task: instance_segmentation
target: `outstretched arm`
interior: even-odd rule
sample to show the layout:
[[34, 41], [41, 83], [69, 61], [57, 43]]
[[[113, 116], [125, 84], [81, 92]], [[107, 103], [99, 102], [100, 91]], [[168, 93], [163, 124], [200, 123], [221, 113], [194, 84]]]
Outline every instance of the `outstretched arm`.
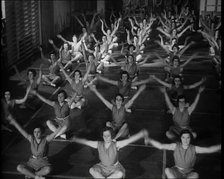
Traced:
[[40, 84], [42, 76], [42, 70], [43, 64], [41, 64], [39, 70], [39, 75], [37, 80], [36, 83], [38, 86]]
[[129, 30], [126, 29], [127, 35], [127, 42], [129, 45], [133, 43], [131, 41], [130, 38], [130, 34]]
[[132, 85], [133, 86], [137, 86], [148, 83], [152, 80], [151, 79], [150, 77], [148, 78], [140, 81], [132, 82], [131, 86]]
[[221, 150], [221, 144], [217, 144], [219, 145], [216, 145], [208, 147], [203, 147], [195, 146], [195, 149], [196, 153], [213, 153], [217, 152]]
[[124, 147], [131, 143], [132, 143], [142, 138], [146, 138], [148, 137], [148, 133], [147, 130], [144, 129], [142, 130], [136, 134], [131, 136], [130, 138], [123, 140], [117, 142], [117, 146], [119, 149]]
[[171, 88], [172, 85], [164, 81], [163, 81], [155, 76], [156, 75], [151, 75], [151, 78], [155, 80], [159, 83], [168, 88]]
[[71, 85], [72, 84], [72, 80], [69, 75], [65, 72], [63, 65], [60, 63], [58, 63], [59, 66], [66, 78], [66, 79], [70, 84]]
[[86, 81], [90, 72], [92, 64], [89, 64], [89, 65], [85, 74], [82, 80], [83, 85]]
[[140, 86], [139, 90], [135, 93], [133, 97], [125, 104], [125, 108], [127, 109], [131, 107], [133, 103], [144, 89], [146, 88], [146, 87], [145, 83], [144, 85]]
[[194, 54], [189, 58], [182, 64], [181, 63], [180, 67], [183, 68], [192, 60], [197, 57], [198, 57], [198, 54], [196, 53]]
[[171, 37], [171, 35], [164, 31], [161, 27], [157, 27], [156, 29], [165, 35], [169, 38]]
[[61, 129], [61, 127], [58, 128], [52, 133], [46, 136], [46, 140], [49, 142], [53, 140], [56, 136], [57, 134]]
[[189, 28], [190, 28], [192, 27], [190, 25], [188, 26], [184, 29], [178, 34], [177, 35], [179, 39]]
[[58, 33], [57, 37], [62, 40], [62, 41], [70, 44], [71, 46], [72, 44], [72, 42], [68, 41], [59, 34]]
[[56, 52], [60, 51], [59, 50], [59, 48], [54, 44], [53, 40], [50, 39], [48, 40], [49, 42], [53, 47]]
[[103, 77], [99, 75], [97, 77], [98, 80], [111, 84], [115, 86], [118, 86], [118, 81], [113, 80]]
[[11, 115], [8, 119], [11, 125], [13, 125], [25, 138], [29, 141], [31, 141], [31, 135], [28, 134], [19, 124]]
[[101, 29], [104, 35], [108, 35], [107, 34], [104, 29], [104, 23], [102, 19], [100, 19], [101, 23]]
[[40, 100], [49, 105], [53, 107], [55, 103], [55, 102], [45, 98], [41, 95], [35, 91], [32, 91], [32, 93], [36, 95]]
[[91, 85], [89, 87], [91, 91], [93, 91], [100, 100], [111, 110], [112, 110], [113, 105], [108, 101], [100, 94], [96, 88]]
[[163, 94], [164, 93], [166, 103], [172, 114], [174, 114], [175, 110], [175, 108], [170, 99], [167, 93], [165, 88], [163, 87], [164, 88], [160, 88], [160, 90]]
[[201, 85], [206, 81], [206, 77], [203, 77], [201, 80], [191, 85], [184, 85], [184, 89], [192, 89], [197, 87]]
[[176, 146], [176, 143], [167, 144], [163, 144], [151, 138], [148, 138], [147, 143], [149, 143], [153, 146], [158, 149], [162, 150], [166, 149], [164, 150], [175, 150]]
[[78, 138], [74, 136], [71, 140], [71, 142], [75, 142], [81, 144], [89, 146], [96, 149], [98, 145], [98, 141], [93, 141], [85, 139]]
[[201, 86], [198, 91], [198, 93], [194, 101], [191, 105], [192, 106], [188, 107], [188, 112], [190, 116], [191, 114], [195, 109], [198, 103], [200, 96], [201, 92], [204, 91], [205, 87]]
[[196, 43], [193, 41], [191, 42], [183, 48], [181, 49], [179, 53], [179, 57], [181, 57], [186, 50], [191, 46]]
[[81, 26], [81, 27], [85, 27], [78, 17], [76, 15], [74, 16], [77, 21]]
[[28, 86], [27, 90], [26, 88], [26, 93], [24, 97], [25, 98], [19, 99], [15, 99], [15, 103], [17, 104], [21, 104], [25, 102], [27, 98], [31, 88], [31, 86]]
[[50, 62], [50, 59], [49, 59], [44, 56], [42, 47], [39, 47], [39, 48], [41, 55], [41, 59], [46, 60], [44, 61]]

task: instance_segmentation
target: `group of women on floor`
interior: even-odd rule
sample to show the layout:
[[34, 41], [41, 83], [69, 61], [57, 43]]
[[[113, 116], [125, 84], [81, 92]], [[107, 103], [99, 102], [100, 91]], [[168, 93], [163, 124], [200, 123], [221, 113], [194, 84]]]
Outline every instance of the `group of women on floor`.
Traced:
[[[73, 109], [82, 109], [86, 104], [87, 99], [84, 94], [84, 90], [88, 88], [111, 110], [112, 120], [107, 121], [102, 133], [103, 141], [93, 141], [85, 139], [81, 139], [75, 136], [68, 140], [98, 149], [100, 162], [89, 169], [89, 173], [95, 178], [125, 178], [125, 170], [118, 159], [118, 153], [120, 149], [144, 137], [145, 146], [149, 144], [159, 149], [173, 150], [175, 166], [171, 168], [166, 168], [165, 173], [167, 178], [197, 178], [200, 176], [194, 170], [194, 166], [197, 153], [210, 153], [219, 151], [221, 148], [221, 144], [209, 147], [201, 147], [190, 144], [197, 135], [190, 125], [190, 116], [198, 104], [200, 96], [204, 89], [203, 84], [207, 78], [203, 77], [200, 81], [190, 85], [184, 85], [184, 80], [183, 69], [190, 61], [200, 57], [198, 54], [192, 54], [190, 58], [184, 60], [183, 55], [186, 50], [195, 43], [186, 44], [190, 37], [185, 39], [184, 45], [180, 45], [180, 42], [185, 33], [191, 31], [191, 36], [196, 29], [192, 25], [192, 15], [188, 8], [183, 6], [180, 13], [176, 11], [169, 18], [165, 11], [157, 17], [152, 13], [139, 20], [136, 16], [124, 18], [120, 12], [120, 17], [111, 22], [111, 27], [107, 26], [105, 19], [96, 13], [94, 14], [90, 25], [83, 14], [84, 23], [76, 16], [75, 16], [82, 28], [83, 33], [79, 37], [74, 34], [70, 42], [60, 35], [56, 36], [63, 41], [63, 45], [59, 48], [54, 44], [53, 40], [49, 40], [56, 52], [50, 54], [50, 58], [46, 58], [43, 53], [42, 48], [40, 48], [41, 58], [49, 63], [49, 74], [42, 74], [42, 66], [40, 66], [39, 77], [35, 78], [36, 74], [36, 70], [28, 70], [27, 74], [28, 80], [25, 81], [27, 90], [23, 99], [11, 99], [11, 92], [6, 90], [2, 101], [2, 105], [4, 109], [4, 123], [2, 123], [2, 128], [11, 131], [8, 124], [12, 125], [30, 142], [32, 155], [27, 163], [18, 165], [17, 170], [28, 178], [43, 179], [45, 175], [49, 174], [52, 168], [47, 158], [47, 146], [55, 137], [67, 138], [66, 133], [69, 129], [71, 121], [73, 120], [72, 113]], [[163, 144], [151, 138], [147, 130], [143, 129], [136, 134], [131, 135], [126, 119], [126, 114], [131, 112], [130, 108], [141, 93], [146, 87], [146, 83], [149, 83], [155, 80], [164, 86], [160, 90], [164, 95], [166, 103], [173, 118], [173, 124], [166, 133], [166, 136], [173, 141], [178, 141], [178, 142], [167, 144]], [[53, 133], [44, 137], [42, 127], [36, 127], [32, 134], [28, 134], [15, 119], [16, 117], [13, 113], [13, 108], [15, 104], [21, 104], [28, 100], [40, 100], [54, 108], [55, 119], [46, 121], [47, 126]], [[200, 29], [199, 31], [209, 43], [211, 47], [211, 56], [214, 61], [216, 66], [221, 63], [220, 58], [221, 43], [217, 34], [220, 27], [211, 29], [202, 23], [206, 30]], [[56, 101], [43, 97], [37, 89], [41, 81], [45, 84], [55, 88], [64, 79], [69, 82], [71, 89], [70, 95], [64, 89], [58, 92]], [[113, 85], [118, 88], [118, 92], [115, 97], [111, 102], [103, 97], [96, 87], [96, 82], [99, 80]], [[168, 58], [164, 58], [157, 54], [151, 54], [145, 57], [145, 50], [149, 43], [153, 43], [150, 36], [153, 31], [157, 31], [159, 40], [154, 41], [167, 52]], [[154, 75], [150, 75], [148, 78], [139, 80], [139, 69], [141, 66], [150, 67], [164, 67], [164, 71], [167, 75], [165, 80], [160, 79]], [[121, 66], [121, 74], [118, 80], [113, 80], [106, 78], [101, 75], [105, 68], [110, 65], [115, 66]], [[192, 104], [186, 103], [185, 90], [198, 87], [200, 86], [196, 98]], [[86, 65], [86, 72], [83, 78], [80, 69], [74, 69], [74, 66], [79, 66], [83, 61]], [[96, 30], [95, 24], [99, 24], [99, 27], [102, 31], [102, 41], [96, 39]], [[119, 29], [128, 36], [124, 42], [119, 43]], [[138, 89], [134, 95], [130, 97], [130, 90]], [[125, 21], [129, 23], [128, 27], [120, 27]], [[153, 55], [159, 58], [150, 62], [149, 60]], [[118, 55], [126, 57], [121, 59], [116, 58]], [[117, 52], [119, 46], [123, 46], [119, 52]], [[125, 53], [125, 47], [127, 43], [127, 48]], [[167, 94], [170, 90], [171, 95]], [[190, 12], [185, 13], [185, 10]]]

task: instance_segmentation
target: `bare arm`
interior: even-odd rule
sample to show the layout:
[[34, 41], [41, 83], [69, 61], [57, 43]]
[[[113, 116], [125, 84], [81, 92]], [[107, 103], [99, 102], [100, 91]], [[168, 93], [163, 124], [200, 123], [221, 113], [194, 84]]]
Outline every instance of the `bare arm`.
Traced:
[[65, 76], [67, 81], [71, 84], [72, 84], [72, 80], [69, 75], [65, 72], [63, 65], [60, 63], [58, 63], [60, 68]]
[[104, 29], [104, 23], [102, 19], [100, 19], [101, 23], [101, 29], [104, 35], [108, 35], [107, 34]]
[[183, 68], [192, 60], [198, 56], [198, 54], [196, 53], [194, 54], [189, 58], [182, 64], [181, 63], [180, 67]]
[[89, 86], [91, 91], [93, 91], [100, 100], [111, 110], [112, 110], [113, 105], [108, 101], [100, 94], [96, 88], [90, 85], [91, 86]]
[[99, 75], [97, 77], [98, 80], [111, 84], [115, 86], [118, 86], [118, 81], [113, 80], [103, 77]]
[[205, 87], [203, 87], [201, 86], [198, 91], [198, 93], [193, 103], [188, 107], [188, 112], [190, 116], [191, 114], [195, 109], [198, 103], [200, 96], [201, 92], [204, 91]]
[[45, 61], [49, 62], [49, 59], [44, 56], [42, 48], [43, 47], [39, 47], [39, 48], [41, 55], [41, 59], [45, 60]]
[[133, 81], [131, 85], [134, 86], [138, 86], [144, 84], [145, 84], [151, 81], [151, 80], [150, 76], [149, 78], [139, 81], [134, 82]]
[[173, 115], [176, 109], [170, 100], [170, 99], [167, 93], [165, 88], [164, 87], [159, 89], [162, 91], [160, 92], [164, 93], [166, 103], [168, 107], [172, 113]]
[[165, 35], [169, 38], [171, 37], [171, 35], [164, 31], [161, 27], [157, 27], [156, 29]]
[[62, 41], [70, 44], [71, 46], [72, 44], [72, 42], [68, 41], [59, 34], [58, 33], [57, 37], [62, 40]]
[[48, 40], [51, 45], [53, 46], [54, 50], [58, 52], [59, 50], [59, 48], [54, 44], [53, 40], [50, 39]]
[[15, 99], [15, 103], [17, 104], [21, 104], [25, 102], [27, 98], [31, 88], [31, 86], [28, 86], [27, 90], [26, 88], [26, 93], [24, 97], [25, 98], [19, 99]]
[[41, 64], [39, 70], [39, 75], [37, 80], [36, 83], [38, 86], [40, 84], [42, 76], [42, 70], [43, 64]]
[[121, 19], [122, 18], [119, 18], [117, 24], [117, 25], [111, 34], [111, 36], [114, 36], [117, 31], [118, 30]]
[[19, 124], [20, 123], [16, 123], [18, 122], [12, 117], [10, 117], [9, 120], [10, 124], [14, 126], [30, 143], [31, 139], [31, 135], [28, 134]]
[[164, 150], [175, 150], [176, 146], [176, 143], [167, 144], [163, 144], [153, 139], [149, 138], [148, 140], [148, 144], [149, 143], [153, 146], [158, 149], [162, 150], [166, 149]]
[[55, 102], [45, 98], [35, 91], [32, 92], [40, 99], [40, 100], [49, 105], [53, 107], [55, 104]]
[[178, 54], [180, 55], [178, 56], [182, 56], [185, 51], [191, 46], [196, 43], [192, 41], [193, 42], [191, 42], [183, 48], [182, 48]]
[[58, 128], [52, 133], [46, 136], [46, 140], [49, 142], [53, 140], [57, 134], [61, 129], [61, 127]]
[[126, 29], [127, 35], [127, 42], [129, 45], [132, 44], [130, 38], [130, 34], [129, 30]]
[[146, 88], [146, 87], [145, 83], [144, 85], [140, 86], [139, 90], [135, 93], [131, 99], [125, 104], [125, 108], [127, 109], [131, 107], [133, 103], [144, 89]]
[[189, 18], [186, 18], [182, 25], [176, 29], [179, 31], [184, 27], [187, 22]]
[[85, 27], [78, 17], [76, 16], [74, 16], [78, 23], [83, 27]]
[[86, 72], [82, 80], [83, 85], [86, 81], [90, 72], [92, 64], [91, 63], [88, 67]]
[[71, 140], [71, 142], [75, 142], [81, 144], [89, 146], [96, 149], [98, 145], [98, 141], [93, 141], [79, 138], [75, 137], [74, 136]]
[[184, 29], [178, 34], [177, 35], [179, 39], [190, 27], [190, 25], [188, 26]]
[[189, 85], [184, 85], [184, 89], [192, 89], [197, 87], [201, 85], [206, 81], [206, 77], [203, 77], [201, 80], [193, 84]]
[[144, 129], [142, 130], [136, 134], [131, 136], [130, 138], [123, 140], [117, 142], [117, 146], [119, 149], [124, 147], [131, 143], [132, 143], [140, 139], [148, 136], [148, 132]]
[[164, 81], [163, 81], [155, 76], [156, 75], [151, 75], [151, 78], [155, 80], [159, 83], [168, 88], [171, 88], [172, 85]]
[[195, 146], [195, 149], [196, 153], [213, 153], [217, 152], [221, 150], [221, 144], [217, 144], [219, 145], [216, 145], [208, 147], [203, 147]]

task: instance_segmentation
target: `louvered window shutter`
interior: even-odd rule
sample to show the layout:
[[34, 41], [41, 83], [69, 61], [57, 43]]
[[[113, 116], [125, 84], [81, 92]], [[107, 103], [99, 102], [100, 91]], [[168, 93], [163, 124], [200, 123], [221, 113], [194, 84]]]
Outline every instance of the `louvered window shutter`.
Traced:
[[7, 66], [10, 67], [13, 65], [18, 64], [26, 60], [30, 59], [33, 54], [37, 51], [37, 47], [39, 44], [39, 5], [39, 1], [33, 0], [24, 0], [20, 1], [5, 1], [6, 19], [6, 27], [7, 49]]

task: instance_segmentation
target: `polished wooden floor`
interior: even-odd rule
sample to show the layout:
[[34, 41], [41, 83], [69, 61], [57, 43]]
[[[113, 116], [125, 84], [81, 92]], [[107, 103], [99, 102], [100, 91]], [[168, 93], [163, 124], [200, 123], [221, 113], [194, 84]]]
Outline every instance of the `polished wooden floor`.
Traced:
[[[194, 59], [184, 70], [184, 76], [185, 84], [191, 84], [200, 80], [204, 75], [208, 79], [205, 83], [206, 89], [202, 94], [197, 107], [191, 117], [191, 124], [198, 134], [197, 138], [194, 142], [195, 145], [206, 146], [213, 145], [221, 142], [221, 95], [215, 70], [209, 58]], [[135, 102], [132, 108], [132, 113], [128, 115], [128, 121], [132, 134], [143, 128], [147, 129], [152, 137], [163, 142], [170, 142], [165, 136], [165, 132], [172, 123], [171, 115], [167, 113], [167, 110], [163, 94], [159, 90], [159, 84], [155, 82], [151, 82]], [[49, 153], [49, 157], [54, 169], [52, 173], [45, 178], [61, 178], [65, 179], [70, 178], [91, 178], [88, 171], [91, 166], [98, 162], [98, 158], [97, 151], [88, 147], [61, 140], [57, 140], [50, 143]], [[128, 146], [120, 151], [119, 159], [126, 170], [126, 178], [147, 179], [163, 178], [163, 167], [173, 165], [172, 152], [168, 152], [160, 151], [150, 146], [144, 146], [143, 141], [140, 141], [132, 145]], [[2, 177], [8, 179], [25, 178], [16, 171], [16, 166], [21, 162], [27, 161], [30, 155], [30, 150], [29, 143], [16, 131], [9, 133], [2, 130]], [[88, 107], [77, 113], [77, 123], [82, 120], [84, 127], [88, 129], [78, 135], [91, 139], [99, 139], [100, 130], [111, 116], [110, 112], [100, 100], [88, 89], [84, 90], [88, 100]], [[18, 106], [17, 113], [17, 119], [20, 124], [24, 125], [26, 130], [30, 133], [36, 124], [43, 123], [47, 120], [54, 117], [54, 113], [50, 106], [43, 104], [39, 110], [21, 109]], [[221, 153], [214, 153], [216, 154], [198, 155], [195, 170], [199, 172], [200, 178], [213, 179], [221, 179]], [[187, 51], [182, 58], [187, 58], [195, 52], [208, 56], [208, 48], [207, 44], [200, 35], [187, 33], [192, 36], [192, 40], [196, 40], [196, 45]], [[146, 79], [150, 74], [154, 74], [160, 78], [164, 79], [165, 75], [162, 68], [149, 68], [141, 67], [139, 79]], [[104, 97], [110, 101], [115, 93], [116, 88], [105, 83], [99, 82], [97, 87]], [[18, 77], [15, 75], [10, 78], [9, 84], [13, 87], [14, 96], [23, 96], [24, 90], [20, 84]], [[106, 69], [103, 76], [113, 79], [119, 79], [119, 67], [111, 67]], [[40, 93], [49, 98], [54, 99], [57, 89], [41, 85], [40, 88]], [[150, 41], [147, 46], [145, 55], [155, 52], [165, 55], [164, 51], [159, 47]], [[197, 93], [197, 89], [185, 91], [191, 104]], [[42, 63], [39, 58], [32, 65], [32, 67], [37, 67]], [[71, 89], [67, 83], [60, 86], [69, 92]], [[86, 67], [82, 63], [79, 67], [84, 74]], [[20, 74], [25, 77], [25, 69]], [[155, 58], [153, 56], [148, 62]], [[44, 71], [47, 72], [47, 65]], [[46, 133], [50, 132], [46, 129]], [[136, 92], [133, 89], [132, 93]], [[153, 34], [151, 39], [153, 41]]]

